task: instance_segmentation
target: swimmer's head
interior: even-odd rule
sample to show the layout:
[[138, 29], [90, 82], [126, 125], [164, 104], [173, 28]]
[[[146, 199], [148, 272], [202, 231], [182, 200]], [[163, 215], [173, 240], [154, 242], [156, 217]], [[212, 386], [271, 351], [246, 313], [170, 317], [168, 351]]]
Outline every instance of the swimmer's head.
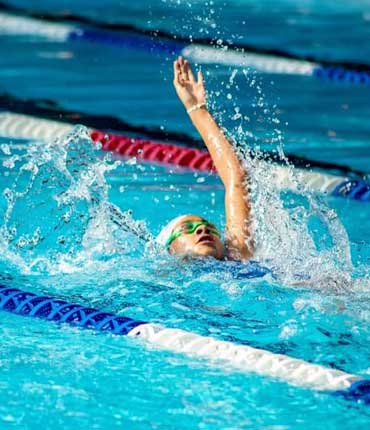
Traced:
[[157, 242], [164, 246], [170, 253], [195, 257], [205, 257], [210, 256], [219, 259], [223, 259], [224, 255], [224, 246], [221, 240], [220, 235], [215, 226], [200, 216], [194, 215], [184, 215], [174, 219], [163, 228], [157, 238]]

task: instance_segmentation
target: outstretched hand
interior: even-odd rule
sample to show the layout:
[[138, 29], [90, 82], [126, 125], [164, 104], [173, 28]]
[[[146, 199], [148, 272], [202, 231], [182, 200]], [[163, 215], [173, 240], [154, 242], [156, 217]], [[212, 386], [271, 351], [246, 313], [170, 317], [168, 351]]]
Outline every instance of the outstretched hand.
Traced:
[[186, 109], [188, 109], [196, 105], [206, 103], [206, 92], [205, 90], [202, 72], [198, 71], [196, 81], [188, 61], [183, 59], [181, 56], [174, 63], [174, 85], [178, 96], [184, 105]]

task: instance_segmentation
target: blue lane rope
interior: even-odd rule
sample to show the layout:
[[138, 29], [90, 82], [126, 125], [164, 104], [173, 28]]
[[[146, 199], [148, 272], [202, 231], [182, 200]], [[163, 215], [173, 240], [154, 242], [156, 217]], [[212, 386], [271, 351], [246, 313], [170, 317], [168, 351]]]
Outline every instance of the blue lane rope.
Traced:
[[72, 41], [81, 40], [96, 43], [102, 43], [124, 48], [136, 48], [150, 52], [167, 53], [175, 56], [180, 54], [186, 45], [180, 42], [157, 40], [154, 41], [147, 37], [141, 37], [137, 35], [123, 35], [110, 32], [104, 32], [99, 30], [83, 29], [77, 29], [69, 34], [68, 40]]
[[[94, 22], [86, 18], [76, 16], [46, 15], [49, 20], [45, 19], [43, 14], [36, 13], [6, 5], [0, 2], [0, 7], [12, 13], [0, 13], [0, 26], [4, 34], [26, 34], [37, 35], [61, 41], [85, 41], [115, 46], [121, 48], [136, 48], [152, 52], [160, 52], [175, 56], [182, 54], [199, 63], [218, 63], [233, 66], [251, 67], [264, 72], [304, 75], [341, 83], [370, 85], [370, 65], [362, 64], [324, 61], [308, 57], [303, 57], [279, 50], [261, 48], [245, 45], [239, 46], [235, 45], [216, 47], [214, 40], [194, 40], [190, 43], [185, 38], [161, 31], [142, 30], [129, 25], [119, 28], [109, 28], [108, 24]], [[79, 26], [75, 26], [74, 22], [78, 22]]]
[[366, 404], [370, 404], [370, 380], [360, 380], [353, 383], [348, 389], [335, 391], [331, 393], [332, 395], [344, 398], [344, 399]]
[[[19, 289], [0, 285], [0, 309], [18, 315], [38, 318], [59, 323], [66, 323], [75, 327], [94, 330], [119, 335], [142, 336], [145, 340], [145, 331], [155, 329], [155, 325], [91, 308], [47, 296], [39, 296], [35, 293], [23, 291]], [[305, 371], [312, 383], [316, 372], [318, 384], [323, 379], [344, 381], [346, 389], [326, 389], [326, 393], [359, 403], [370, 404], [370, 381], [353, 375], [315, 365], [285, 356], [272, 354], [266, 351], [243, 346], [238, 347], [251, 349], [247, 354], [247, 359], [251, 360], [251, 367], [255, 366], [253, 354], [257, 352], [260, 361], [275, 369], [285, 362], [290, 374], [296, 372], [304, 377]], [[173, 351], [179, 350], [179, 345], [185, 345], [185, 350], [189, 350], [201, 341], [200, 349], [202, 355], [209, 345], [213, 342], [220, 344], [221, 354], [225, 354], [232, 344], [221, 341], [215, 341], [210, 338], [203, 337], [176, 329], [166, 329], [157, 325], [157, 330], [160, 336], [164, 337], [164, 344], [171, 349], [171, 341], [174, 346]], [[243, 352], [237, 352], [237, 361], [240, 365]], [[210, 351], [217, 352], [217, 348], [211, 346]], [[268, 364], [268, 361], [275, 358], [275, 363]], [[348, 387], [345, 380], [352, 381]], [[187, 340], [181, 340], [184, 333]], [[261, 363], [256, 366], [261, 371]], [[162, 344], [160, 340], [153, 343]], [[301, 371], [301, 366], [306, 369]], [[321, 373], [326, 371], [326, 376]], [[319, 387], [314, 383], [313, 387]]]
[[[159, 39], [151, 40], [148, 36], [128, 35], [119, 34], [111, 32], [98, 30], [91, 30], [80, 28], [69, 34], [69, 40], [84, 40], [90, 42], [109, 44], [117, 47], [136, 48], [152, 52], [167, 53], [176, 56], [182, 54], [184, 50], [192, 45], [179, 41], [177, 42], [164, 39]], [[353, 84], [359, 84], [370, 85], [370, 72], [347, 69], [343, 67], [333, 66], [316, 63], [316, 67], [312, 67], [311, 76], [324, 80], [338, 82]], [[229, 49], [234, 52], [240, 55], [242, 61], [243, 50]], [[221, 52], [220, 49], [214, 48], [215, 52]], [[261, 54], [261, 57], [268, 57], [270, 56]], [[289, 61], [290, 57], [285, 59]]]
[[356, 200], [363, 202], [370, 202], [370, 184], [364, 181], [360, 180], [346, 180], [341, 183], [337, 185], [331, 193], [334, 196], [346, 197], [351, 199]]
[[361, 71], [351, 70], [340, 67], [320, 65], [319, 67], [314, 67], [312, 75], [315, 77], [325, 80], [333, 81], [338, 82], [343, 82], [351, 84], [359, 84], [370, 85], [370, 72], [366, 71]]
[[62, 300], [46, 296], [39, 296], [30, 292], [26, 292], [16, 288], [9, 288], [0, 284], [0, 309], [6, 311], [20, 315], [39, 318], [60, 323], [65, 323], [82, 328], [108, 332], [118, 335], [127, 335], [133, 328], [146, 323], [142, 321], [138, 321], [122, 316], [117, 316], [111, 313], [103, 312], [93, 308], [85, 307], [81, 305], [67, 302]]

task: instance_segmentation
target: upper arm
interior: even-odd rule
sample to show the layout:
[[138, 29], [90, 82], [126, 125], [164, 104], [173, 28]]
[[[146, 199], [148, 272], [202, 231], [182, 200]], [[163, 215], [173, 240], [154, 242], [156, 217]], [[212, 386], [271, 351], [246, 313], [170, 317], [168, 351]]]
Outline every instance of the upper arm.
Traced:
[[250, 258], [253, 253], [253, 242], [251, 228], [251, 206], [245, 182], [245, 176], [240, 174], [232, 175], [225, 183], [225, 201], [226, 223], [226, 244], [228, 257], [235, 260], [241, 260]]
[[215, 166], [222, 181], [225, 187], [226, 237], [226, 245], [229, 258], [237, 260], [252, 257], [253, 249], [251, 234], [250, 209], [250, 203], [245, 181], [247, 176], [233, 146], [226, 137], [224, 133], [217, 124], [210, 113], [205, 109], [199, 109], [191, 113], [191, 119], [202, 137], [209, 151]]

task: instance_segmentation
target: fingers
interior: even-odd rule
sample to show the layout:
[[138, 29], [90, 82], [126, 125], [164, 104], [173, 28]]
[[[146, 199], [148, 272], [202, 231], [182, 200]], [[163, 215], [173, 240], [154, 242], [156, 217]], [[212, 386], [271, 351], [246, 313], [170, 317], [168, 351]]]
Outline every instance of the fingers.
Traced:
[[177, 84], [181, 85], [180, 74], [180, 67], [179, 60], [175, 60], [173, 64], [174, 72], [174, 82], [175, 86]]
[[204, 81], [202, 72], [199, 70], [197, 74], [197, 83], [200, 84], [204, 85]]
[[185, 67], [187, 72], [188, 78], [193, 84], [195, 81], [195, 80], [192, 70], [188, 61], [185, 61]]
[[189, 65], [187, 61], [182, 57], [179, 57], [180, 70], [181, 74], [181, 78], [186, 81], [190, 80], [189, 79]]
[[[192, 83], [196, 83], [195, 78], [190, 65], [188, 61], [183, 58], [184, 57], [179, 56], [177, 60], [175, 60], [173, 64], [174, 70], [174, 83], [181, 85], [188, 81]], [[199, 71], [197, 76], [198, 84], [203, 84], [203, 74]]]
[[178, 59], [174, 61], [174, 83], [180, 85], [182, 85], [189, 79], [186, 70], [185, 61], [182, 57], [178, 57]]

